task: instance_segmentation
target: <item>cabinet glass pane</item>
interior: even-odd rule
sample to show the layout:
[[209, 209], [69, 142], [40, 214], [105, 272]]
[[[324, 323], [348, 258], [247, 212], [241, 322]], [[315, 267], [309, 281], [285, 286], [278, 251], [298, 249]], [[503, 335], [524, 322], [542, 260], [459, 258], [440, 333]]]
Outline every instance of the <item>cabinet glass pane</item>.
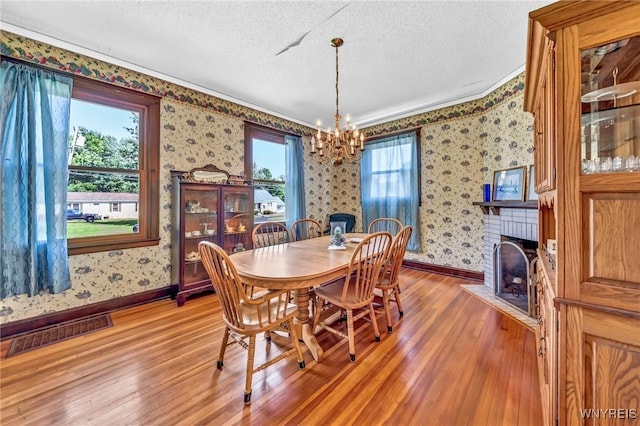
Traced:
[[181, 281], [183, 289], [207, 281], [209, 278], [201, 262], [198, 253], [198, 242], [205, 240], [215, 242], [218, 224], [217, 218], [218, 210], [218, 190], [203, 189], [196, 187], [190, 188], [186, 186], [181, 198], [184, 218], [183, 224], [184, 240], [184, 263], [182, 267], [183, 274]]
[[206, 191], [192, 190], [186, 189], [184, 195], [184, 225], [185, 237], [199, 237], [205, 235], [214, 235], [217, 231], [217, 218], [218, 210], [217, 199], [218, 201], [217, 191]]
[[582, 73], [581, 92], [582, 109], [581, 125], [582, 174], [629, 172], [640, 172], [640, 60], [640, 36], [636, 36], [581, 51], [581, 69]]
[[230, 188], [226, 188], [224, 194], [225, 211], [224, 214], [224, 237], [222, 243], [224, 249], [230, 253], [242, 251], [250, 246], [251, 227], [253, 211], [253, 206], [250, 199], [250, 194], [246, 191], [241, 191]]

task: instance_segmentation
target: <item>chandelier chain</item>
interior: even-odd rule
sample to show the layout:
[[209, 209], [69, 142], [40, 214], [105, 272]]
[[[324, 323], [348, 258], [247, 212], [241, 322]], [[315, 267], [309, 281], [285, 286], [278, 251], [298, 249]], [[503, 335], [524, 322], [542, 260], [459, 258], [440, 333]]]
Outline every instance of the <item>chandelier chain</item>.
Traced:
[[338, 57], [338, 51], [339, 47], [337, 44], [335, 48], [336, 52], [336, 82], [335, 86], [336, 90], [336, 116], [339, 116], [339, 103], [338, 105], [339, 99], [339, 88], [338, 84], [339, 78]]

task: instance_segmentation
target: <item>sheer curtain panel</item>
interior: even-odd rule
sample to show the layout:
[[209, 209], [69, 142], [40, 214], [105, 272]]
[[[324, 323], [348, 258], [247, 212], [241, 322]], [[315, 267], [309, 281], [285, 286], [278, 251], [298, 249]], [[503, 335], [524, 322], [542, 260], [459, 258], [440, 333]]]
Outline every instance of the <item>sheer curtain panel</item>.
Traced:
[[421, 241], [419, 223], [419, 174], [417, 132], [411, 132], [378, 139], [367, 143], [361, 159], [361, 189], [363, 230], [376, 218], [393, 218], [399, 220], [405, 226], [409, 225], [413, 227], [413, 233], [409, 241], [408, 250], [421, 251]]
[[72, 78], [21, 64], [4, 61], [0, 65], [1, 102], [0, 117], [1, 141], [0, 187], [2, 194], [0, 205], [0, 299], [22, 294], [35, 295], [43, 291], [58, 293], [70, 288], [70, 276], [67, 257], [66, 222], [68, 139]]
[[302, 140], [299, 136], [285, 135], [285, 142], [285, 219], [287, 228], [290, 228], [297, 219], [306, 218], [305, 197], [304, 172], [304, 166]]

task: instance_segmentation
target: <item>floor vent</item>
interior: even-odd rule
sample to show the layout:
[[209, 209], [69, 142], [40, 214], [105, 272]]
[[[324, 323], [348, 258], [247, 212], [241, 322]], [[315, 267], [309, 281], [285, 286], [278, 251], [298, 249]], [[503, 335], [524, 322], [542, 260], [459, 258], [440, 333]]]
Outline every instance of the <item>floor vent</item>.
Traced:
[[102, 329], [110, 327], [113, 325], [110, 315], [105, 314], [81, 319], [59, 324], [28, 333], [13, 339], [7, 352], [6, 357], [8, 357], [43, 347]]

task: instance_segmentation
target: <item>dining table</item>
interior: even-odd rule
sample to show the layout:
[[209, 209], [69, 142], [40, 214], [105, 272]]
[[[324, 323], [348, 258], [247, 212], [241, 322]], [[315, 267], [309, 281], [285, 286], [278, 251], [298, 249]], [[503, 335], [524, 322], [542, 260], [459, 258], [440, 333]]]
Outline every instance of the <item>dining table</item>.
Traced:
[[345, 276], [348, 270], [354, 250], [358, 243], [369, 234], [351, 233], [345, 235], [344, 249], [330, 249], [330, 236], [325, 236], [238, 252], [231, 256], [241, 281], [248, 285], [269, 289], [288, 289], [295, 290], [296, 300], [298, 311], [295, 319], [298, 335], [308, 348], [316, 362], [323, 359], [323, 351], [316, 338], [311, 326], [312, 319], [310, 315], [309, 305], [312, 288], [328, 283]]

